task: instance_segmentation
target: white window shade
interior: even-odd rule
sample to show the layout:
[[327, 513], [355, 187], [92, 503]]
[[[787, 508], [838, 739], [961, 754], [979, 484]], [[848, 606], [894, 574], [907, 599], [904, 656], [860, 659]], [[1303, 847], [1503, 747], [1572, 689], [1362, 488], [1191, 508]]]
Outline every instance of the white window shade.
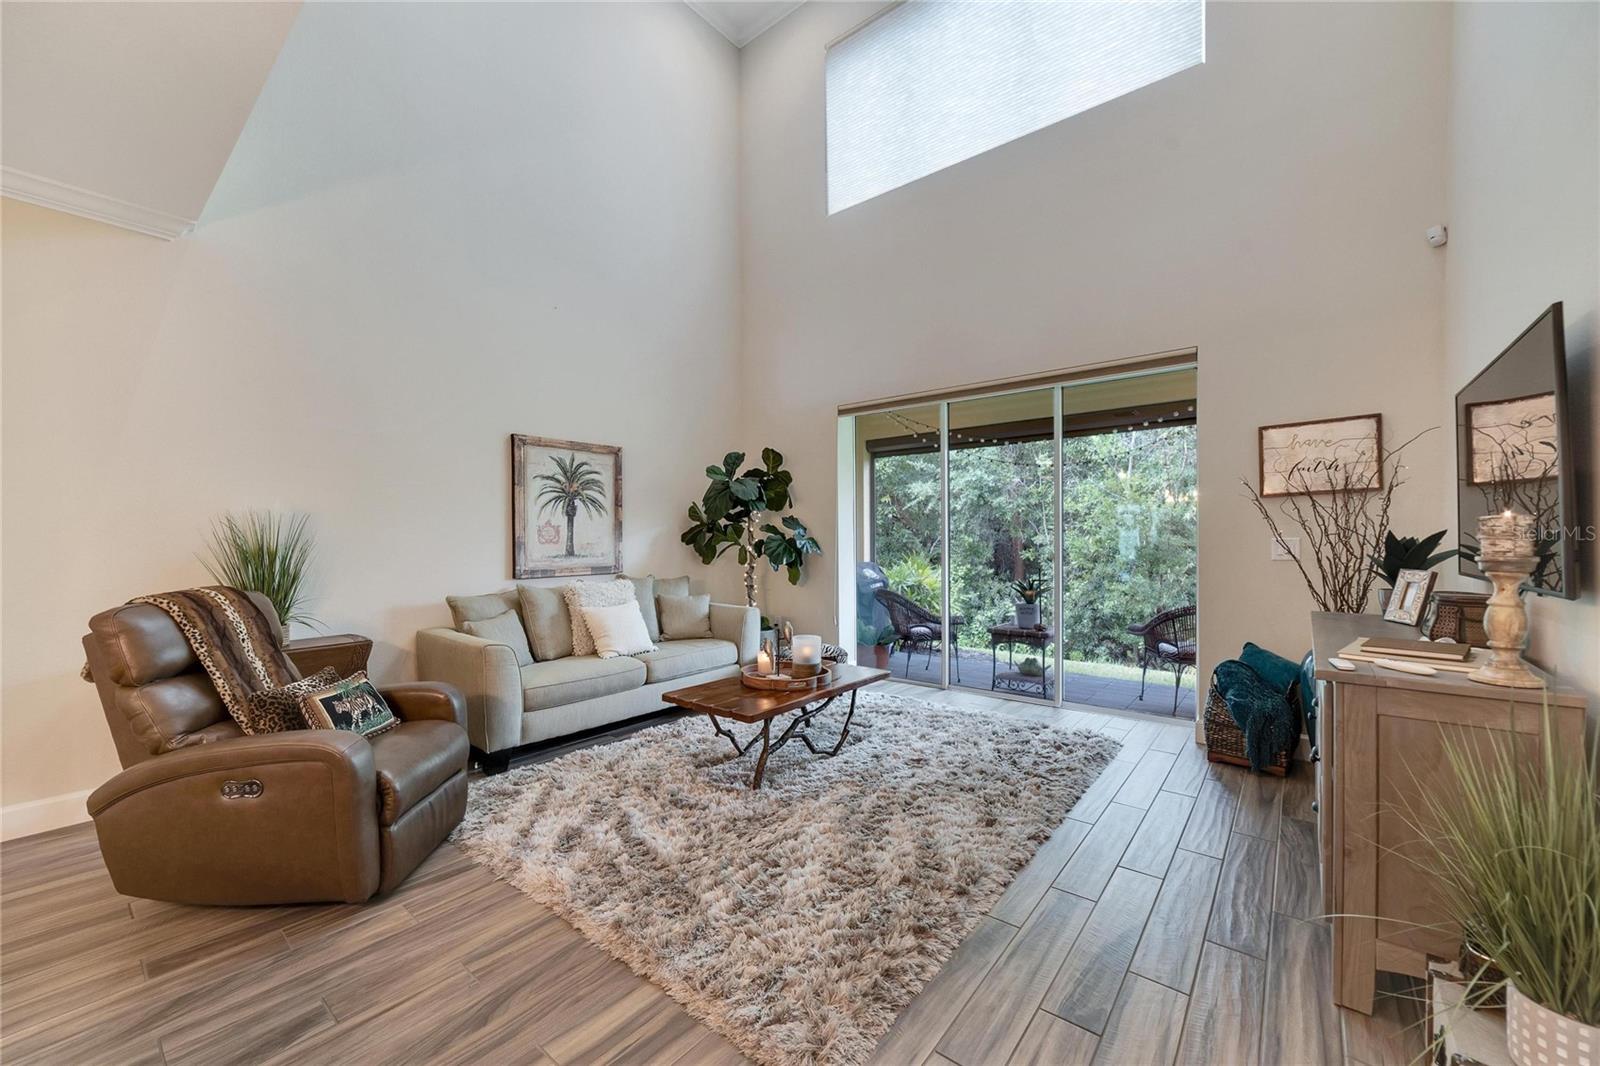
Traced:
[[830, 48], [825, 65], [829, 213], [834, 213], [1098, 105], [1204, 61], [1204, 1], [996, 0], [989, 2], [914, 0], [892, 9]]

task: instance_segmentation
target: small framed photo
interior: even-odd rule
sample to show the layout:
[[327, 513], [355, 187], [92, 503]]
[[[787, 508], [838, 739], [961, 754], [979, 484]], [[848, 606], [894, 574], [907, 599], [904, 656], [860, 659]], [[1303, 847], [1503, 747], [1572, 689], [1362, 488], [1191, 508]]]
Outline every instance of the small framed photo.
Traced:
[[1436, 572], [1429, 570], [1404, 569], [1400, 571], [1383, 616], [1385, 620], [1414, 626], [1419, 624], [1437, 576]]

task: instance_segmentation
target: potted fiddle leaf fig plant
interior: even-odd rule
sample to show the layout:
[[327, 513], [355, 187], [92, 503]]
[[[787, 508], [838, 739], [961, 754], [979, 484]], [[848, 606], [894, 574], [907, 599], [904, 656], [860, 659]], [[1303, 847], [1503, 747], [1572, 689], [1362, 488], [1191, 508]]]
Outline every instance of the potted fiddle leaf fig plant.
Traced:
[[1041, 600], [1049, 591], [1047, 584], [1036, 573], [1012, 583], [1011, 588], [1019, 600], [1015, 606], [1015, 617], [1016, 625], [1021, 628], [1037, 627], [1041, 620]]
[[679, 537], [707, 566], [729, 550], [735, 550], [743, 569], [747, 606], [757, 607], [756, 586], [757, 560], [765, 560], [775, 572], [785, 569], [790, 584], [799, 584], [806, 557], [823, 551], [800, 518], [788, 512], [792, 497], [792, 474], [783, 467], [783, 455], [769, 447], [761, 452], [761, 465], [738, 471], [746, 456], [741, 452], [728, 452], [721, 465], [705, 468], [710, 482], [699, 504], [690, 504], [687, 513], [692, 524]]

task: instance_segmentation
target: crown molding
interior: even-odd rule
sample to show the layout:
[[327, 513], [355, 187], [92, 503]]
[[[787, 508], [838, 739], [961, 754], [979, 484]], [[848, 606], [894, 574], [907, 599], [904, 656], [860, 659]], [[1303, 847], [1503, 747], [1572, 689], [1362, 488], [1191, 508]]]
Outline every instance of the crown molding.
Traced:
[[766, 17], [746, 28], [737, 29], [719, 14], [717, 3], [727, 4], [730, 0], [685, 0], [686, 4], [738, 48], [742, 48], [783, 19], [803, 4], [806, 0], [791, 0], [781, 3], [768, 3], [770, 10]]
[[9, 167], [0, 166], [0, 195], [116, 226], [154, 237], [170, 240], [183, 236], [193, 229], [197, 221], [174, 215]]

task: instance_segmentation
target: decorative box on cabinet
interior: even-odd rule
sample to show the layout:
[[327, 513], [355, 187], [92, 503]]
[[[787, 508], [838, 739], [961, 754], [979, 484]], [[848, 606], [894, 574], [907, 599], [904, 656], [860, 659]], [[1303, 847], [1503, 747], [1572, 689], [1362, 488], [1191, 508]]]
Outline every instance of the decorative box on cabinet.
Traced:
[[1463, 673], [1444, 671], [1430, 677], [1388, 670], [1360, 661], [1353, 672], [1338, 671], [1327, 662], [1358, 637], [1417, 637], [1417, 630], [1370, 615], [1315, 614], [1311, 617], [1317, 680], [1323, 682], [1315, 768], [1324, 904], [1333, 921], [1334, 1000], [1341, 1006], [1371, 1014], [1377, 970], [1424, 976], [1427, 957], [1456, 958], [1460, 940], [1445, 928], [1435, 886], [1418, 870], [1432, 846], [1409, 830], [1403, 811], [1420, 810], [1421, 796], [1453, 788], [1443, 745], [1514, 739], [1523, 757], [1534, 763], [1541, 758], [1546, 704], [1558, 754], [1583, 755], [1584, 699], [1571, 689], [1510, 689], [1473, 682]]
[[372, 643], [371, 639], [355, 634], [342, 634], [290, 640], [285, 646], [285, 651], [303, 677], [326, 667], [332, 667], [342, 680], [359, 671], [367, 669]]

